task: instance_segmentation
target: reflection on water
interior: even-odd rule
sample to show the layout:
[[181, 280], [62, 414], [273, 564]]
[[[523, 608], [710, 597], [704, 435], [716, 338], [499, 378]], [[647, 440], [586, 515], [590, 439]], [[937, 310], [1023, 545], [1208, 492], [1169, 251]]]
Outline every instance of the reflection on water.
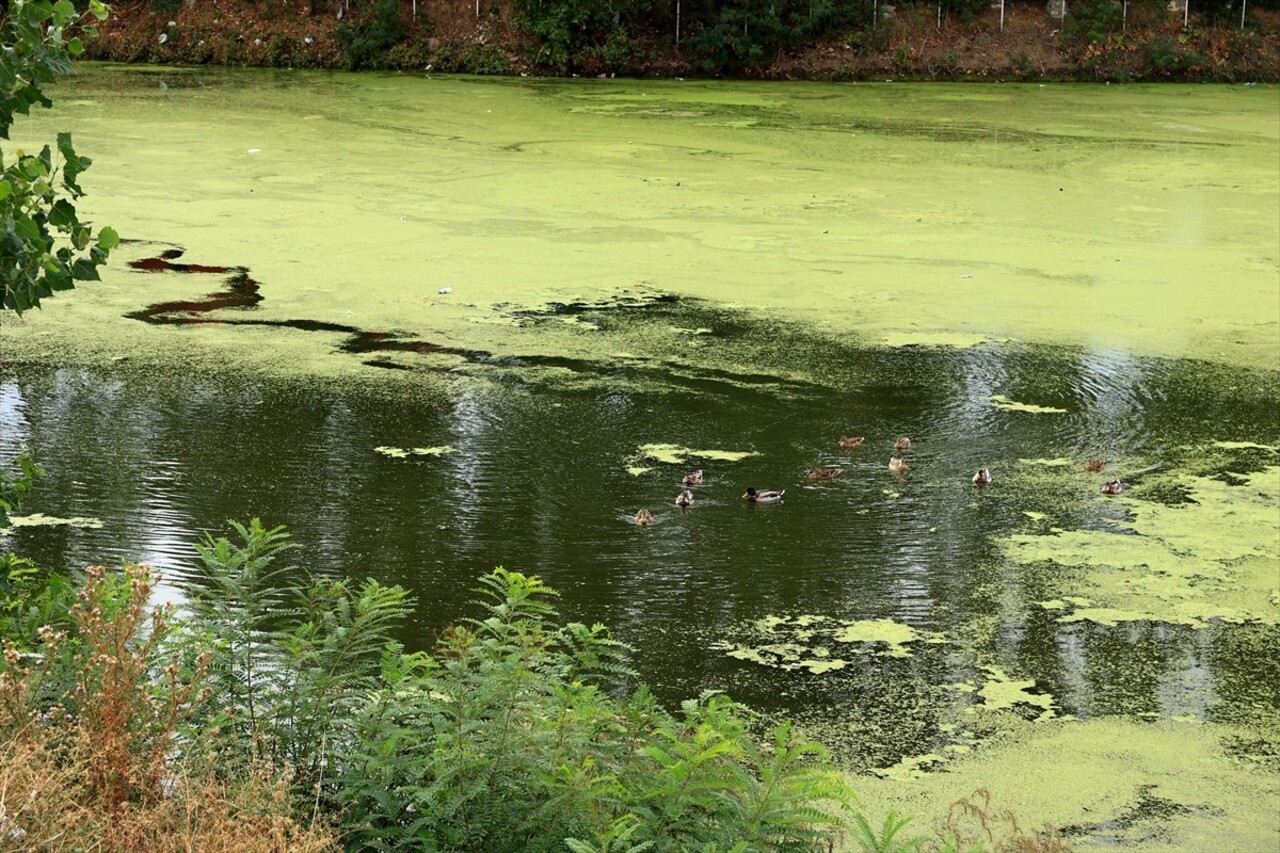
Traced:
[[[1050, 694], [1057, 714], [1219, 714], [1219, 693], [1253, 702], [1232, 643], [1260, 651], [1275, 646], [1275, 632], [1257, 626], [1201, 632], [1165, 624], [1066, 625], [1046, 610], [1008, 605], [1054, 597], [1054, 580], [1007, 565], [991, 540], [1013, 531], [1113, 526], [1126, 510], [1097, 493], [1104, 474], [1085, 473], [1080, 463], [1093, 456], [1113, 460], [1105, 473], [1141, 486], [1141, 472], [1204, 440], [1278, 441], [1266, 379], [1187, 362], [1142, 361], [1109, 351], [1070, 351], [995, 344], [969, 349], [864, 350], [795, 336], [720, 314], [716, 326], [735, 330], [731, 352], [781, 350], [789, 366], [768, 383], [737, 382], [710, 337], [704, 361], [661, 370], [595, 365], [592, 382], [526, 383], [517, 364], [488, 366], [490, 382], [469, 381], [446, 403], [253, 381], [219, 382], [192, 377], [7, 367], [0, 377], [0, 460], [29, 444], [48, 471], [28, 509], [53, 515], [98, 517], [100, 530], [61, 525], [18, 529], [11, 546], [54, 568], [133, 558], [162, 567], [172, 580], [188, 572], [197, 535], [252, 516], [288, 525], [314, 571], [407, 585], [419, 601], [406, 643], [424, 647], [442, 625], [464, 613], [476, 577], [496, 565], [537, 573], [563, 592], [563, 611], [576, 620], [605, 622], [637, 649], [637, 667], [663, 698], [674, 700], [714, 685], [757, 705], [858, 733], [843, 747], [851, 764], [887, 767], [935, 740], [946, 725], [944, 685], [973, 681], [978, 660], [999, 661], [1011, 678], [1029, 680], [1026, 696]], [[727, 656], [715, 645], [742, 642], [763, 616], [807, 614], [841, 620], [889, 619], [948, 638], [905, 657], [859, 655], [852, 665], [825, 675], [766, 668]], [[652, 443], [756, 453], [734, 463], [694, 457], [675, 465], [642, 457], [640, 447]], [[697, 307], [668, 303], [639, 312], [633, 324], [707, 326]], [[707, 472], [690, 510], [675, 507], [682, 474], [698, 466]], [[739, 498], [746, 485], [788, 489], [779, 506], [748, 506]], [[904, 433], [914, 439], [905, 476], [888, 471], [893, 440]], [[840, 465], [839, 479], [810, 485], [804, 474], [815, 465]], [[994, 396], [1064, 411], [1048, 414], [998, 408]], [[396, 458], [376, 449], [447, 447], [454, 452]], [[992, 469], [996, 482], [979, 490], [969, 480], [979, 466]], [[626, 522], [642, 506], [658, 517], [649, 529]], [[862, 448], [841, 450], [836, 440], [847, 433], [868, 436]], [[592, 315], [605, 326], [624, 321], [602, 310]], [[1029, 701], [1020, 706], [1033, 718], [1044, 709]]]

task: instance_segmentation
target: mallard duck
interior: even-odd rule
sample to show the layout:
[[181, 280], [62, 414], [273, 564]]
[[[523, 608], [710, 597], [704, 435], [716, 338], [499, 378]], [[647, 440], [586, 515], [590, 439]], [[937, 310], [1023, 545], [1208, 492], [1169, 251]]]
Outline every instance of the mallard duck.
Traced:
[[1106, 460], [1098, 459], [1090, 459], [1085, 461], [1084, 465], [1084, 469], [1089, 472], [1097, 472], [1102, 471], [1106, 464]]
[[654, 523], [655, 519], [652, 513], [649, 510], [641, 508], [634, 516], [634, 520], [637, 525], [646, 526]]
[[889, 465], [890, 470], [900, 473], [906, 471], [909, 466], [905, 459], [895, 456], [890, 458]]
[[990, 471], [986, 468], [981, 468], [972, 476], [972, 482], [976, 485], [987, 485], [991, 483], [993, 479]]
[[693, 495], [691, 491], [685, 490], [678, 495], [675, 501], [676, 506], [687, 507], [691, 505], [693, 501]]
[[911, 449], [912, 443], [908, 437], [905, 436], [901, 437], [895, 442], [894, 449], [898, 451], [902, 451]]
[[758, 490], [753, 487], [748, 487], [742, 497], [749, 502], [754, 503], [775, 503], [780, 501], [785, 493], [785, 490], [766, 489]]
[[842, 436], [838, 441], [839, 447], [843, 449], [853, 449], [862, 445], [864, 441], [864, 437], [852, 437]]
[[843, 469], [835, 467], [815, 467], [808, 472], [807, 476], [810, 481], [822, 481], [836, 479], [841, 473]]
[[699, 469], [686, 474], [682, 479], [682, 485], [700, 485], [704, 482], [703, 469]]
[[1125, 486], [1119, 478], [1105, 483], [1101, 486], [1101, 493], [1105, 495], [1120, 495], [1124, 490]]

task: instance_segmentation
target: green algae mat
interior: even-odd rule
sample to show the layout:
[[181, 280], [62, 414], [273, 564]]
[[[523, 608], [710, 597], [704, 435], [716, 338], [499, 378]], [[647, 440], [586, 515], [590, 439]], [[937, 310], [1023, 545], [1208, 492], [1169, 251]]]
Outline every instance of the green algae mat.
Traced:
[[[1280, 842], [1280, 106], [1275, 87], [739, 84], [657, 81], [489, 79], [93, 66], [55, 89], [56, 111], [18, 124], [18, 147], [69, 128], [95, 166], [83, 176], [85, 212], [126, 237], [104, 278], [0, 324], [0, 462], [29, 444], [50, 471], [8, 544], [52, 567], [141, 558], [162, 566], [179, 592], [198, 532], [253, 515], [288, 525], [317, 569], [409, 585], [420, 601], [404, 642], [418, 647], [466, 612], [475, 578], [498, 563], [545, 576], [572, 618], [607, 623], [636, 648], [636, 668], [666, 702], [718, 687], [772, 715], [793, 717], [832, 747], [873, 818], [892, 809], [935, 816], [980, 787], [1029, 829], [1051, 822], [1079, 849], [1272, 851]], [[781, 504], [753, 507], [740, 499], [746, 486], [787, 489]], [[834, 480], [809, 482], [813, 466], [841, 468]], [[646, 529], [629, 522], [641, 506], [656, 516]]]

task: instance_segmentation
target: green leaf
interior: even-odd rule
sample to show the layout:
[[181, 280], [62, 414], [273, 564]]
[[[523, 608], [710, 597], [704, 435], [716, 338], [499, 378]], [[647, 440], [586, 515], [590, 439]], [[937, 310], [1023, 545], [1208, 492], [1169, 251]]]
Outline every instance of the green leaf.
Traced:
[[59, 0], [52, 8], [55, 19], [59, 26], [64, 26], [75, 18], [76, 12], [74, 5], [68, 0]]
[[80, 259], [73, 264], [72, 271], [72, 275], [75, 280], [82, 281], [99, 281], [100, 279], [96, 264], [89, 260], [84, 259]]
[[64, 199], [58, 199], [51, 208], [49, 214], [49, 224], [53, 227], [65, 231], [78, 224], [75, 208], [70, 202]]
[[109, 251], [117, 247], [120, 242], [120, 237], [116, 230], [110, 226], [106, 226], [99, 231], [98, 246], [105, 251]]
[[41, 236], [40, 228], [31, 217], [21, 214], [14, 218], [14, 230], [20, 238], [29, 243], [35, 243], [41, 240]]

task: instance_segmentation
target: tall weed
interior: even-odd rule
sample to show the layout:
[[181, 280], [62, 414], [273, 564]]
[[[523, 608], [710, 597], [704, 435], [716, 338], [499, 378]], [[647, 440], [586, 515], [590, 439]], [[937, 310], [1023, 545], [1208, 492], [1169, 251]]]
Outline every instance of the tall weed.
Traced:
[[174, 615], [166, 608], [147, 609], [153, 581], [146, 567], [130, 566], [117, 575], [92, 567], [70, 613], [69, 630], [41, 629], [38, 651], [22, 653], [11, 643], [6, 644], [4, 669], [0, 674], [0, 850], [42, 850], [162, 851], [204, 849], [267, 851], [335, 849], [335, 837], [323, 828], [306, 829], [294, 819], [280, 779], [261, 768], [222, 779], [213, 773], [178, 731], [209, 697], [204, 682], [209, 655], [186, 661], [165, 648]]

